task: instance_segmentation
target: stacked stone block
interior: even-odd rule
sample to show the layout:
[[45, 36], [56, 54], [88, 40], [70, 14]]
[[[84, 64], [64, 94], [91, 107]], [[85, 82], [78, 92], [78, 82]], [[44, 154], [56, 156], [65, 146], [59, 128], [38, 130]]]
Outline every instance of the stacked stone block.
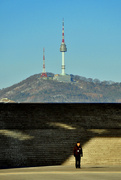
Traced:
[[19, 104], [7, 104], [1, 103], [0, 108], [0, 168], [22, 167], [35, 166], [41, 166], [69, 164], [74, 164], [74, 159], [72, 155], [74, 146], [76, 141], [80, 141], [82, 145], [84, 157], [82, 159], [82, 165], [84, 166], [88, 165], [93, 166], [117, 165], [121, 165], [121, 148], [120, 144], [121, 140], [121, 104], [39, 104], [41, 103], [33, 104], [34, 103], [26, 104], [27, 103]]

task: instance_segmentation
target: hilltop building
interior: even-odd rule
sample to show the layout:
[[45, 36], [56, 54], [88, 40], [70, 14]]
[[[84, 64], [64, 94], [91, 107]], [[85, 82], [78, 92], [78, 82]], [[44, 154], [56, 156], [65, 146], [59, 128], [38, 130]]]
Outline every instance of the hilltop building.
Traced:
[[14, 103], [16, 102], [7, 98], [2, 98], [1, 100], [0, 98], [0, 103]]

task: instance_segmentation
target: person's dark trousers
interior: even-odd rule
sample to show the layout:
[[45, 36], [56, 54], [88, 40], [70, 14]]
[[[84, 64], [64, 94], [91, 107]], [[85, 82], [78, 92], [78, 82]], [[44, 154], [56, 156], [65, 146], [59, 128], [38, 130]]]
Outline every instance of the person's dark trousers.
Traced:
[[80, 168], [80, 160], [81, 162], [80, 156], [76, 156], [75, 159], [76, 163], [75, 164], [76, 168]]

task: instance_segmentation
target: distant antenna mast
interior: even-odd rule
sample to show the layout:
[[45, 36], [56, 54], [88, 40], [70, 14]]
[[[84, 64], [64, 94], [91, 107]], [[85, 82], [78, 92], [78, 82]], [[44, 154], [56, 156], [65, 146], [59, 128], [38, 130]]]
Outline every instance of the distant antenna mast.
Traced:
[[45, 49], [43, 47], [43, 71], [41, 75], [41, 77], [47, 77], [47, 75], [45, 69]]

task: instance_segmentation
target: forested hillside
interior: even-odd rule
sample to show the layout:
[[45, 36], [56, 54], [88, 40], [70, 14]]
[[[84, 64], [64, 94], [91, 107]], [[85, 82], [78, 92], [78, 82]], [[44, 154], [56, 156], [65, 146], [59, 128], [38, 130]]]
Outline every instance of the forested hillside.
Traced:
[[[85, 78], [84, 77], [71, 75], [72, 81], [71, 83], [59, 82], [51, 80], [45, 80], [40, 78], [41, 74], [36, 74], [10, 87], [0, 90], [0, 99], [5, 98], [7, 98], [16, 102], [121, 102], [121, 83], [117, 83], [110, 81], [104, 81], [102, 82], [97, 79]], [[54, 76], [54, 74], [48, 72], [48, 76]]]

